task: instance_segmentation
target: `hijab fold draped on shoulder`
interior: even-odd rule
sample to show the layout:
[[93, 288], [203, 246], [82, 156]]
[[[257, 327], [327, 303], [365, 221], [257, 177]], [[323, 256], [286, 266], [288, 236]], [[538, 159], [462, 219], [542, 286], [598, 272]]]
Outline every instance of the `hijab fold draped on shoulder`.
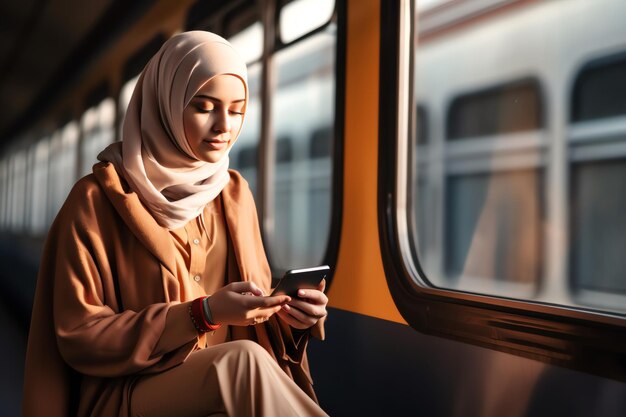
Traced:
[[204, 207], [220, 193], [229, 181], [228, 167], [229, 161], [228, 154], [239, 133], [235, 134], [228, 148], [219, 161], [212, 163], [197, 160], [186, 138], [183, 123], [183, 111], [197, 92], [215, 76], [226, 74], [236, 76], [243, 82], [248, 100], [247, 71], [243, 60], [226, 40], [217, 35], [202, 31], [190, 31], [171, 37], [148, 63], [139, 78], [127, 110], [123, 125], [122, 141], [111, 145], [98, 155], [98, 160], [111, 162], [161, 226], [171, 230], [181, 227], [202, 213]]

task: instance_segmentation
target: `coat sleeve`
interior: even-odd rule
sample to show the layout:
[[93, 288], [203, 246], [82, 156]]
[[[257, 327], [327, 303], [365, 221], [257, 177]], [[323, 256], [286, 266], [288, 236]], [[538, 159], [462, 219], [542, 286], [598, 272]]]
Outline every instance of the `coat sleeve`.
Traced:
[[[115, 290], [111, 290], [110, 285], [102, 280], [100, 268], [106, 267], [101, 260], [106, 251], [97, 226], [93, 225], [95, 214], [85, 210], [72, 210], [70, 214], [61, 210], [56, 235], [49, 237], [55, 243], [49, 246], [54, 250], [53, 275], [53, 321], [59, 352], [67, 364], [81, 373], [101, 377], [114, 377], [143, 372], [155, 372], [169, 368], [183, 361], [195, 346], [197, 335], [190, 321], [185, 320], [175, 324], [183, 326], [175, 329], [172, 317], [183, 315], [187, 305], [176, 303], [155, 303], [137, 311], [130, 310], [116, 311]], [[163, 334], [168, 334], [168, 348], [172, 351], [165, 351], [159, 341]], [[120, 280], [138, 277], [116, 277]]]

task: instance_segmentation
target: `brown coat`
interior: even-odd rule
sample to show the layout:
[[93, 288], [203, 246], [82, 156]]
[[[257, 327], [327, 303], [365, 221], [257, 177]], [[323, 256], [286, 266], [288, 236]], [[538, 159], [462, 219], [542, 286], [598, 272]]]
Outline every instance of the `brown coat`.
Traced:
[[[110, 164], [101, 163], [94, 166], [94, 173], [83, 178], [75, 185], [50, 229], [39, 272], [26, 360], [22, 416], [127, 416], [128, 398], [133, 381], [138, 375], [163, 371], [179, 364], [199, 346], [196, 333], [179, 329], [190, 328], [185, 317], [187, 300], [182, 299], [174, 255], [175, 248], [168, 231], [158, 225]], [[253, 281], [267, 292], [270, 288], [271, 276], [261, 240], [254, 201], [246, 181], [236, 171], [230, 171], [231, 180], [222, 193], [229, 236], [228, 281]], [[232, 339], [254, 339], [268, 351], [305, 392], [315, 399], [305, 351], [308, 337], [296, 345], [288, 326], [274, 315], [268, 322], [252, 327], [232, 327]], [[324, 339], [322, 321], [311, 330], [315, 336]], [[179, 315], [186, 327], [171, 323]], [[159, 342], [167, 333], [168, 343]]]

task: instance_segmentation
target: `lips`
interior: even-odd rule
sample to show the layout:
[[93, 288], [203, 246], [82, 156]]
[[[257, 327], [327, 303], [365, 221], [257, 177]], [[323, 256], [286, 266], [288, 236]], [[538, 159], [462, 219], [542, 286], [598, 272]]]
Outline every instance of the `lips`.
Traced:
[[215, 139], [207, 139], [203, 141], [205, 143], [210, 147], [216, 150], [219, 150], [224, 148], [228, 145], [228, 141], [226, 141]]

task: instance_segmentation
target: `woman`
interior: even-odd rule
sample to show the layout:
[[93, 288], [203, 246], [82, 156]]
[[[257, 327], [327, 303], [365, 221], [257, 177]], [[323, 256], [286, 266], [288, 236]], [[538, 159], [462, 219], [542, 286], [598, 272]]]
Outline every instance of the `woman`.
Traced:
[[235, 171], [228, 171], [228, 153], [240, 132], [248, 99], [245, 65], [225, 39], [207, 32], [193, 31], [172, 37], [150, 61], [139, 78], [125, 118], [122, 143], [112, 144], [99, 155], [100, 163], [74, 187], [50, 229], [39, 274], [27, 353], [23, 409], [24, 416], [200, 416], [215, 415], [250, 416], [326, 415], [316, 404], [305, 351], [310, 333], [322, 339], [326, 302], [323, 282], [318, 289], [299, 291], [298, 298], [269, 296], [271, 277], [260, 236], [253, 198], [245, 180]]

